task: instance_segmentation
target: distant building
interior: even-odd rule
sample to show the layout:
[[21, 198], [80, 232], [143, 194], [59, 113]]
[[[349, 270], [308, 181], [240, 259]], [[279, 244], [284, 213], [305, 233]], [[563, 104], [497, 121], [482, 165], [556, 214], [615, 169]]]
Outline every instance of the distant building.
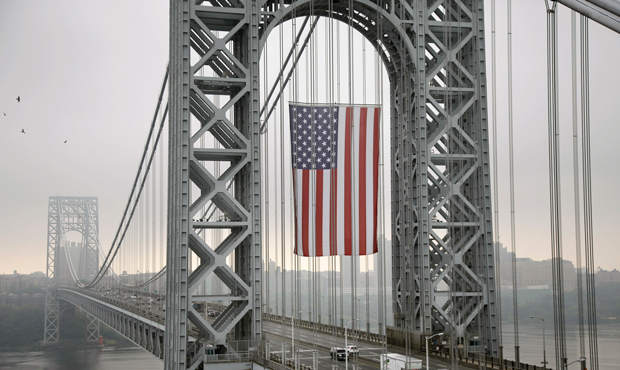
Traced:
[[599, 267], [596, 274], [595, 280], [597, 285], [602, 284], [606, 284], [611, 283], [620, 282], [620, 271], [616, 269], [609, 271], [604, 270]]
[[[517, 279], [516, 283], [517, 289], [540, 289], [551, 288], [553, 284], [552, 269], [552, 259], [541, 261], [535, 261], [530, 258], [516, 258]], [[512, 287], [512, 253], [507, 251], [500, 243], [499, 247], [499, 251], [501, 274], [501, 282], [502, 286]], [[569, 291], [576, 289], [577, 282], [576, 277], [576, 269], [571, 261], [563, 260], [563, 274], [564, 290]]]
[[37, 272], [30, 274], [20, 274], [15, 271], [10, 275], [0, 275], [0, 293], [19, 292], [27, 289], [34, 288], [43, 288], [47, 280], [46, 276], [41, 272]]

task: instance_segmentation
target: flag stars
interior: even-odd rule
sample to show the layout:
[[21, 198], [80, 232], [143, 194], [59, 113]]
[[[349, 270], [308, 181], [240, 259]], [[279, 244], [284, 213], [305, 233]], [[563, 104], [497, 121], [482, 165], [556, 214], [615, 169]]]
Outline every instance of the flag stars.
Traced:
[[[338, 116], [338, 108], [320, 106], [316, 107], [312, 106], [292, 106], [291, 111], [291, 139], [294, 146], [292, 152], [292, 162], [294, 168], [309, 170], [319, 170], [335, 168], [337, 148], [337, 136], [332, 130], [332, 124]], [[336, 124], [333, 128], [337, 128]]]

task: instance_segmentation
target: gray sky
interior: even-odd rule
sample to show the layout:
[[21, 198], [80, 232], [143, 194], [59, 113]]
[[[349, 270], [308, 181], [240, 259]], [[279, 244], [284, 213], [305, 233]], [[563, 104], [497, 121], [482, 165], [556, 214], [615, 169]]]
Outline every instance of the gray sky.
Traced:
[[[48, 199], [51, 195], [99, 196], [101, 243], [107, 250], [120, 219], [141, 153], [168, 57], [168, 1], [34, 1], [0, 0], [0, 111], [8, 115], [0, 115], [0, 273], [45, 271]], [[546, 32], [544, 2], [540, 0], [514, 1], [513, 41], [514, 45], [514, 100], [517, 246], [519, 255], [541, 260], [550, 256], [548, 202], [546, 94]], [[591, 22], [591, 92], [593, 176], [596, 265], [608, 269], [620, 266], [619, 244], [614, 234], [619, 217], [620, 197], [617, 192], [619, 151], [616, 144], [619, 131], [616, 109], [620, 76], [617, 63], [620, 58], [620, 36]], [[562, 143], [564, 258], [574, 260], [574, 220], [572, 200], [572, 124], [570, 116], [570, 30], [568, 9], [560, 7]], [[501, 239], [506, 247], [510, 239], [508, 193], [506, 97], [505, 1], [498, 1], [498, 108], [499, 130]], [[490, 31], [490, 4], [487, 0], [487, 27]], [[490, 32], [487, 36], [487, 51], [490, 46]]]

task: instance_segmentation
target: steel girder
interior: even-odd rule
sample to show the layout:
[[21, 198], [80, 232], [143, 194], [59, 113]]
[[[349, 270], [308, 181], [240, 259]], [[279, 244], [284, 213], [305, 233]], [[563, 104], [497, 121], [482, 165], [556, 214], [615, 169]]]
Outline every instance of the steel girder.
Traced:
[[88, 314], [89, 319], [93, 317], [107, 325], [160, 359], [164, 358], [164, 325], [156, 321], [151, 320], [133, 312], [125, 310], [107, 302], [100, 300], [82, 292], [64, 288], [59, 288], [54, 292], [59, 300], [65, 301], [78, 307]]
[[277, 24], [295, 17], [310, 15], [327, 16], [349, 23], [350, 14], [354, 17], [350, 24], [374, 44], [380, 55], [388, 72], [391, 86], [392, 212], [393, 293], [395, 322], [401, 329], [427, 335], [437, 331], [453, 332], [462, 337], [478, 335], [493, 355], [497, 355], [497, 333], [494, 260], [492, 247], [487, 120], [483, 1], [427, 0], [384, 2], [362, 0], [354, 1], [354, 11], [349, 13], [348, 2], [334, 2], [330, 14], [328, 1], [285, 1], [283, 10], [279, 1], [266, 2], [263, 11], [262, 43]]
[[465, 338], [478, 336], [493, 355], [497, 355], [495, 276], [492, 241], [487, 120], [483, 1], [421, 0], [413, 4], [411, 32], [416, 49], [415, 58], [409, 63], [401, 63], [398, 78], [392, 79], [392, 176], [393, 290], [396, 326], [425, 335], [441, 331]]
[[[59, 337], [59, 318], [65, 307], [59, 302], [54, 289], [61, 283], [62, 273], [67, 273], [71, 268], [66, 248], [61, 246], [61, 241], [65, 233], [72, 231], [76, 231], [82, 234], [82, 248], [76, 278], [86, 280], [95, 276], [99, 269], [98, 238], [98, 201], [96, 197], [71, 197], [53, 196], [49, 198], [48, 220], [47, 255], [47, 267], [46, 272], [51, 285], [46, 291], [45, 312], [44, 344], [58, 343]], [[86, 335], [94, 335], [94, 328], [90, 324]]]
[[60, 316], [66, 307], [59, 301], [55, 290], [46, 289], [45, 313], [44, 334], [43, 345], [55, 344], [59, 342]]
[[82, 236], [82, 243], [79, 262], [71, 260], [74, 269], [77, 263], [76, 277], [80, 280], [89, 280], [95, 276], [99, 268], [98, 233], [99, 229], [98, 218], [98, 197], [75, 197], [53, 196], [49, 198], [48, 218], [47, 277], [60, 284], [58, 273], [63, 267], [70, 268], [66, 247], [60, 244], [63, 237], [67, 232], [74, 231], [79, 232]]
[[611, 0], [558, 0], [556, 1], [604, 26], [617, 33], [620, 33], [620, 5], [617, 1]]
[[[170, 93], [168, 230], [166, 340], [165, 369], [184, 369], [191, 366], [187, 362], [188, 329], [194, 328], [201, 332], [195, 343], [196, 351], [209, 344], [218, 345], [218, 351], [234, 351], [227, 343], [231, 340], [246, 340], [250, 343], [259, 339], [261, 334], [261, 292], [260, 181], [258, 48], [259, 1], [214, 1], [207, 5], [199, 1], [172, 1], [170, 5]], [[193, 301], [209, 302], [227, 299], [231, 302], [211, 325], [192, 306]], [[213, 273], [230, 291], [230, 295], [199, 295], [196, 290]], [[203, 236], [205, 231], [226, 230], [230, 234], [218, 245], [209, 245]], [[216, 219], [205, 213], [204, 209], [215, 209], [220, 218]], [[201, 260], [198, 266], [188, 266], [193, 254]], [[212, 164], [219, 164], [226, 170], [219, 175]], [[232, 255], [232, 268], [226, 261]], [[220, 97], [224, 104], [217, 104]]]
[[86, 341], [98, 341], [100, 335], [99, 326], [99, 322], [98, 318], [86, 312], [87, 320], [86, 337]]
[[[494, 355], [497, 350], [495, 290], [491, 224], [483, 17], [483, 0], [423, 0], [387, 2], [354, 1], [354, 11], [349, 13], [348, 2], [333, 2], [333, 13], [328, 13], [328, 1], [269, 1], [265, 2], [212, 0], [208, 2], [171, 2], [171, 169], [170, 221], [179, 225], [168, 233], [176, 245], [168, 244], [174, 258], [169, 258], [169, 294], [178, 286], [181, 290], [168, 300], [180, 300], [173, 313], [180, 319], [174, 325], [184, 325], [188, 312], [192, 313], [192, 321], [213, 339], [214, 334], [188, 306], [192, 294], [187, 292], [188, 284], [212, 272], [223, 274], [228, 268], [216, 263], [222, 252], [238, 248], [240, 239], [246, 237], [251, 247], [237, 253], [235, 276], [240, 276], [255, 299], [254, 311], [258, 312], [260, 297], [259, 178], [258, 152], [257, 124], [258, 72], [257, 29], [260, 33], [261, 48], [269, 33], [279, 22], [309, 14], [333, 17], [347, 23], [353, 13], [353, 26], [373, 43], [379, 51], [391, 79], [393, 283], [396, 325], [422, 335], [438, 331], [455, 332], [460, 336], [479, 335]], [[232, 247], [211, 248], [198, 237], [195, 230], [219, 227], [210, 222], [194, 221], [193, 216], [208, 202], [214, 202], [232, 222], [218, 223], [233, 230]], [[229, 161], [230, 168], [223, 176], [216, 177], [201, 164], [207, 160]], [[204, 260], [192, 274], [200, 274], [194, 279], [187, 279], [187, 255], [188, 247]], [[224, 149], [196, 149], [196, 141], [208, 131]], [[184, 352], [185, 328], [174, 336], [172, 354]], [[237, 328], [258, 335], [260, 326], [258, 315], [253, 313], [251, 324], [247, 322]], [[221, 110], [211, 99], [212, 95], [226, 95], [230, 100]], [[191, 204], [190, 181], [200, 189], [200, 196]], [[190, 136], [190, 116], [201, 126]], [[205, 66], [215, 77], [196, 76]], [[198, 54], [198, 61], [190, 66], [190, 50]], [[230, 195], [227, 186], [234, 177], [234, 197]], [[242, 263], [249, 256], [252, 263]]]

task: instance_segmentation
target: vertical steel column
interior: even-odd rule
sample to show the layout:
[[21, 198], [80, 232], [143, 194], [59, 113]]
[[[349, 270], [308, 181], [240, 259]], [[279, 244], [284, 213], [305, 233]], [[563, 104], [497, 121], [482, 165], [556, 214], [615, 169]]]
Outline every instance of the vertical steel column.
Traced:
[[[413, 329], [414, 338], [437, 331], [454, 332], [461, 338], [479, 336], [493, 355], [497, 355], [497, 339], [495, 309], [494, 265], [491, 222], [485, 64], [484, 57], [483, 1], [466, 2], [446, 0], [437, 2], [417, 1], [410, 5], [406, 2], [396, 3], [407, 16], [406, 29], [417, 51], [410, 61], [400, 63], [402, 69], [396, 71], [398, 85], [393, 83], [392, 152], [393, 290], [396, 326]], [[404, 76], [414, 76], [412, 88], [408, 89]], [[403, 103], [409, 100], [413, 113], [404, 111]], [[408, 311], [412, 316], [412, 325], [407, 320]], [[484, 352], [482, 344], [475, 351]], [[416, 230], [410, 237], [409, 227]], [[409, 58], [401, 51], [400, 58]]]
[[43, 344], [58, 343], [59, 337], [59, 324], [60, 310], [59, 303], [55, 291], [58, 283], [57, 278], [57, 271], [58, 267], [56, 261], [58, 254], [58, 249], [60, 241], [60, 223], [58, 209], [59, 205], [55, 198], [50, 197], [48, 209], [48, 225], [47, 248], [47, 264], [46, 273], [49, 284], [46, 288], [45, 315], [45, 323]]
[[[254, 351], [261, 334], [261, 239], [260, 198], [261, 194], [259, 104], [259, 41], [260, 5], [256, 0], [224, 3], [211, 2], [205, 7], [202, 1], [171, 1], [170, 36], [170, 124], [168, 222], [168, 276], [165, 349], [165, 369], [195, 368], [208, 359], [203, 355], [205, 346], [214, 344], [217, 353], [233, 355]], [[209, 322], [194, 307], [194, 303], [223, 302], [230, 302], [213, 322]], [[219, 279], [229, 291], [205, 294], [202, 288], [207, 278]], [[217, 245], [210, 245], [210, 233], [228, 230], [228, 236]], [[189, 328], [198, 333], [190, 352], [187, 342]], [[188, 266], [190, 259], [198, 260], [190, 272]], [[221, 174], [214, 163], [226, 169]], [[232, 267], [227, 262], [227, 258], [233, 255]], [[239, 356], [238, 361], [247, 360], [247, 356]]]
[[87, 315], [86, 341], [89, 342], [98, 341], [100, 335], [100, 331], [99, 320], [96, 316], [92, 315], [86, 311], [82, 311]]
[[83, 280], [87, 280], [95, 276], [99, 268], [98, 239], [98, 201], [96, 197], [70, 197], [54, 196], [49, 198], [48, 216], [47, 277], [52, 281], [46, 290], [44, 344], [57, 343], [59, 339], [59, 319], [64, 307], [57, 297], [55, 288], [64, 283], [60, 279], [70, 275], [70, 269], [76, 270], [74, 266], [70, 266], [67, 248], [59, 246], [65, 233], [72, 231], [78, 231], [82, 236], [82, 249], [78, 269], [79, 273], [76, 277]]
[[430, 153], [427, 134], [427, 125], [421, 123], [426, 122], [426, 107], [427, 93], [425, 52], [426, 44], [426, 34], [427, 22], [426, 1], [418, 0], [415, 6], [416, 25], [415, 38], [415, 44], [417, 55], [415, 65], [414, 98], [416, 103], [412, 106], [416, 123], [415, 127], [416, 157], [415, 192], [418, 216], [416, 238], [414, 255], [418, 255], [420, 259], [416, 264], [416, 271], [419, 281], [420, 296], [419, 300], [420, 312], [419, 333], [423, 335], [432, 335], [432, 307], [430, 267], [430, 243], [429, 232], [432, 227], [429, 212], [429, 188], [428, 169]]
[[59, 342], [59, 333], [60, 315], [62, 311], [59, 300], [58, 300], [55, 289], [50, 290], [51, 286], [48, 286], [46, 290], [45, 311], [45, 321], [43, 345], [54, 344]]
[[189, 190], [190, 123], [189, 100], [190, 78], [190, 50], [189, 42], [191, 1], [187, 0], [170, 0], [170, 64], [169, 107], [170, 111], [169, 126], [168, 208], [166, 294], [166, 314], [164, 344], [164, 370], [186, 370], [188, 325], [187, 321], [188, 299], [188, 234], [190, 230], [189, 209], [190, 196]]

